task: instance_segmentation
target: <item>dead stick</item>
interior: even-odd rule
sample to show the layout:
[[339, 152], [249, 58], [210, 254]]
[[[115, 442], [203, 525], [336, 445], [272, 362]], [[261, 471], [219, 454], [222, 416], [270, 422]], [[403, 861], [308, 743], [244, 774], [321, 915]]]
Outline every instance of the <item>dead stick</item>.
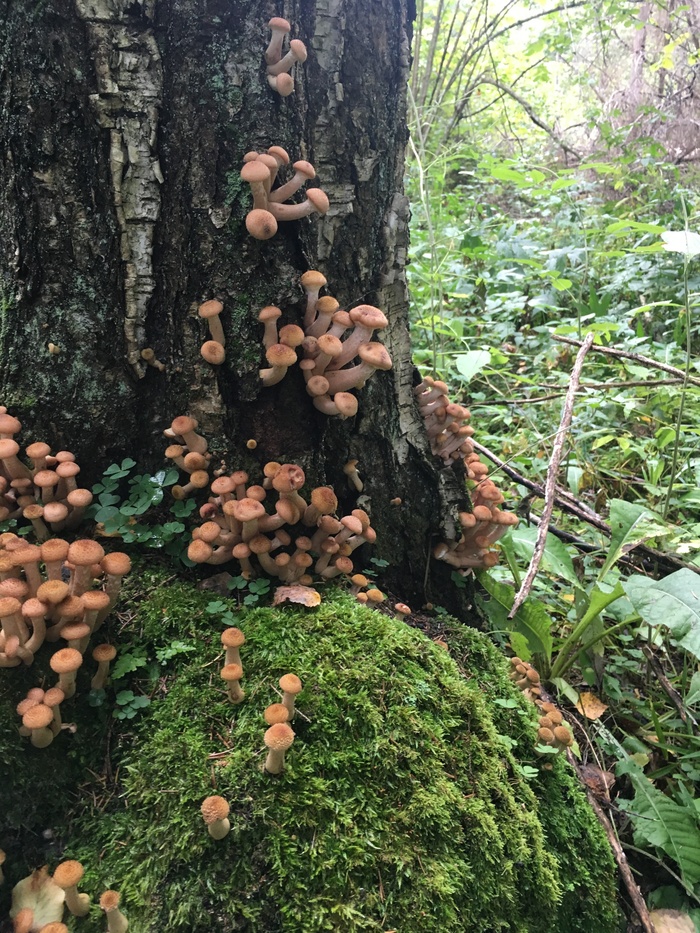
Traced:
[[553, 446], [552, 455], [548, 469], [545, 484], [544, 506], [534, 551], [526, 575], [516, 596], [508, 618], [513, 618], [530, 591], [538, 571], [545, 547], [549, 524], [555, 504], [556, 492], [556, 481], [564, 450], [564, 445], [571, 423], [575, 398], [585, 357], [593, 342], [594, 334], [590, 333], [586, 338], [578, 353], [571, 373], [569, 389], [566, 396], [559, 427]]
[[687, 725], [689, 721], [696, 733], [698, 729], [698, 722], [687, 709], [684, 704], [682, 698], [672, 685], [666, 676], [660, 663], [651, 650], [648, 645], [643, 645], [642, 650], [650, 664], [660, 684], [678, 710], [679, 715], [683, 723]]
[[656, 933], [647, 908], [638, 886], [633, 876], [624, 852], [610, 821], [595, 796], [588, 787], [580, 772], [572, 753], [568, 752], [567, 757], [577, 774], [581, 783], [585, 787], [589, 803], [606, 834], [623, 881], [643, 929], [647, 933]]
[[[598, 352], [608, 355], [624, 359], [628, 359], [645, 366], [667, 372], [683, 380], [685, 379], [685, 374], [682, 370], [641, 355], [632, 353], [609, 347], [604, 347], [596, 345], [591, 348], [594, 352]], [[552, 334], [552, 340], [574, 346], [582, 346], [581, 342], [574, 339]], [[692, 377], [688, 377], [688, 381], [696, 386], [700, 386], [700, 379]]]

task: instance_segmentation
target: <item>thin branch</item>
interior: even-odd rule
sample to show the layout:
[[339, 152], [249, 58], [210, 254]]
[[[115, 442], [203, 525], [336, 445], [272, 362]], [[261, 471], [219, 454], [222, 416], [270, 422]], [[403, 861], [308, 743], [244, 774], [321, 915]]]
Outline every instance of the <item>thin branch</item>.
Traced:
[[[648, 357], [609, 347], [604, 347], [596, 345], [591, 348], [592, 352], [597, 352], [624, 359], [628, 359], [641, 365], [667, 372], [682, 380], [686, 377], [684, 371], [672, 366], [657, 361]], [[581, 342], [577, 340], [559, 335], [552, 334], [552, 339], [559, 342], [578, 347], [582, 346]], [[689, 376], [688, 381], [694, 385], [700, 386], [700, 379]]]
[[582, 161], [582, 154], [577, 150], [567, 144], [552, 127], [549, 126], [542, 118], [538, 116], [531, 104], [511, 87], [503, 83], [496, 78], [491, 78], [483, 77], [481, 83], [492, 85], [516, 101], [525, 112], [532, 122], [541, 129], [565, 152], [569, 154], [578, 161]]
[[556, 480], [563, 455], [565, 442], [571, 424], [576, 393], [585, 357], [593, 342], [594, 334], [590, 333], [586, 338], [577, 356], [571, 373], [569, 390], [565, 400], [559, 427], [553, 446], [552, 455], [547, 473], [545, 485], [544, 508], [533, 554], [525, 577], [515, 599], [508, 617], [512, 619], [529, 593], [539, 568], [544, 552], [549, 524], [555, 504]]
[[642, 650], [650, 664], [661, 686], [677, 709], [682, 722], [686, 725], [691, 724], [693, 730], [697, 735], [698, 729], [698, 722], [692, 714], [686, 707], [682, 698], [667, 678], [660, 663], [651, 650], [648, 645], [644, 644]]
[[603, 810], [598, 800], [586, 783], [574, 756], [569, 751], [567, 758], [577, 774], [581, 783], [585, 788], [589, 803], [607, 837], [618, 867], [619, 872], [645, 933], [656, 933], [654, 926], [639, 888], [633, 876], [621, 844], [610, 820]]

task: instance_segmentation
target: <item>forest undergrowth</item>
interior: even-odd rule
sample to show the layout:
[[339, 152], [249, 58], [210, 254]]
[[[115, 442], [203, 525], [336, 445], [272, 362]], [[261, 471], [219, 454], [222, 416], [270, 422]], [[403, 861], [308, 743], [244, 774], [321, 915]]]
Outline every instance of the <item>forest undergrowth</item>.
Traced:
[[[415, 360], [421, 372], [445, 380], [455, 401], [469, 406], [478, 451], [487, 458], [521, 524], [501, 542], [502, 559], [498, 567], [478, 572], [481, 610], [497, 644], [534, 665], [578, 725], [577, 755], [597, 789], [650, 908], [679, 909], [700, 931], [700, 734], [697, 721], [700, 698], [700, 579], [700, 451], [700, 336], [696, 311], [700, 297], [700, 236], [693, 231], [698, 193], [694, 171], [676, 168], [652, 146], [614, 158], [592, 158], [570, 169], [543, 159], [499, 158], [466, 145], [433, 155], [415, 145], [408, 180], [413, 206], [412, 247], [409, 268]], [[556, 442], [564, 445], [546, 543], [530, 593], [512, 619], [510, 611], [536, 547], [545, 486]], [[572, 422], [562, 430], [560, 418], [576, 353], [589, 333], [594, 335], [573, 400]]]

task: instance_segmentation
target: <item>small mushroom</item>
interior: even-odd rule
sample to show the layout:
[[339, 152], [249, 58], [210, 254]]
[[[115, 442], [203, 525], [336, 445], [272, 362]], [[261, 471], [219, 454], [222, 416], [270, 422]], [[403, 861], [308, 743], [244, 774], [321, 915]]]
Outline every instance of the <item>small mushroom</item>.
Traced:
[[269, 727], [265, 732], [264, 741], [268, 749], [268, 754], [263, 769], [268, 773], [274, 775], [280, 774], [284, 768], [284, 756], [286, 751], [293, 743], [295, 736], [293, 731], [287, 723], [280, 722]]
[[113, 645], [107, 644], [103, 644], [95, 647], [92, 652], [92, 657], [98, 664], [98, 668], [96, 673], [91, 680], [91, 689], [96, 690], [104, 689], [109, 673], [109, 668], [117, 653], [116, 649]]
[[202, 803], [200, 809], [209, 834], [213, 839], [218, 840], [222, 839], [230, 832], [230, 823], [228, 817], [230, 811], [230, 807], [227, 801], [222, 797], [218, 795], [213, 795], [206, 798]]
[[221, 322], [220, 315], [223, 310], [223, 303], [217, 300], [213, 299], [202, 303], [198, 309], [198, 315], [207, 322], [212, 339], [223, 346], [225, 345], [225, 338], [223, 328]]
[[235, 665], [241, 665], [240, 648], [245, 642], [245, 637], [243, 632], [239, 629], [235, 627], [231, 627], [224, 630], [221, 635], [221, 640], [222, 644], [226, 649], [226, 657], [225, 661], [226, 665], [234, 664]]
[[59, 675], [59, 686], [63, 691], [67, 699], [71, 698], [75, 693], [76, 688], [75, 683], [77, 670], [82, 665], [83, 658], [79, 651], [72, 648], [64, 648], [56, 652], [51, 658], [49, 663], [52, 670]]
[[126, 933], [128, 926], [128, 919], [119, 911], [120, 896], [118, 892], [114, 890], [106, 890], [100, 897], [99, 905], [106, 915], [108, 933]]
[[288, 204], [269, 202], [268, 211], [276, 220], [286, 222], [300, 219], [314, 213], [324, 215], [329, 210], [330, 204], [328, 197], [320, 188], [311, 188], [306, 191], [306, 201], [298, 204]]
[[295, 697], [302, 691], [302, 683], [299, 677], [290, 673], [281, 677], [279, 681], [280, 688], [283, 692], [282, 704], [288, 709], [290, 722], [294, 718], [295, 712]]
[[53, 874], [53, 882], [65, 891], [65, 904], [72, 915], [78, 917], [86, 916], [90, 909], [90, 897], [85, 893], [79, 893], [77, 887], [84, 874], [83, 866], [77, 860], [68, 860], [59, 864]]
[[261, 240], [265, 240], [269, 239], [275, 235], [278, 228], [277, 221], [271, 212], [265, 209], [253, 209], [247, 214], [245, 224], [249, 234], [256, 239]]
[[265, 54], [265, 60], [267, 65], [274, 65], [280, 61], [284, 37], [291, 31], [291, 25], [286, 19], [279, 17], [274, 17], [269, 20], [268, 25], [271, 31], [271, 36], [269, 44]]
[[49, 727], [53, 719], [53, 711], [47, 706], [42, 703], [40, 703], [26, 710], [22, 718], [22, 724], [24, 728], [30, 731], [30, 740], [32, 745], [37, 748], [46, 748], [53, 740], [54, 734]]
[[243, 670], [241, 664], [226, 664], [222, 669], [220, 673], [221, 678], [227, 683], [227, 692], [231, 703], [238, 704], [242, 702], [245, 697], [245, 693], [240, 686], [240, 681], [243, 675]]
[[259, 373], [263, 386], [268, 387], [276, 384], [282, 380], [286, 374], [289, 367], [297, 361], [297, 357], [294, 349], [285, 345], [281, 344], [274, 344], [266, 350], [266, 358], [271, 367], [267, 369], [261, 369]]
[[225, 360], [226, 355], [224, 347], [217, 341], [211, 340], [205, 342], [200, 349], [201, 355], [206, 362], [212, 365], [217, 366], [221, 365]]

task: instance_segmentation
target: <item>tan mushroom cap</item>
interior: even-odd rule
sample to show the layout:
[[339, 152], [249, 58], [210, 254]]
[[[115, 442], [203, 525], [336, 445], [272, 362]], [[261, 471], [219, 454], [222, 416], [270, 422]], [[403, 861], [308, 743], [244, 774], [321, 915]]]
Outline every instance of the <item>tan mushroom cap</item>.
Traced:
[[95, 647], [92, 652], [92, 658], [99, 663], [100, 662], [111, 661], [116, 657], [117, 651], [115, 646], [110, 644], [102, 644]]
[[245, 642], [245, 635], [241, 630], [235, 627], [231, 627], [224, 630], [221, 635], [221, 642], [224, 647], [241, 647]]
[[44, 505], [44, 519], [50, 523], [48, 524], [56, 524], [65, 520], [68, 515], [68, 509], [66, 505], [59, 501], [52, 501], [54, 502], [49, 502]]
[[220, 674], [221, 678], [227, 682], [240, 681], [243, 676], [243, 669], [241, 665], [236, 663], [226, 665], [221, 669]]
[[90, 590], [83, 593], [80, 597], [86, 611], [99, 611], [107, 608], [110, 603], [110, 597], [104, 590]]
[[65, 699], [65, 693], [60, 687], [56, 686], [46, 690], [43, 700], [43, 703], [50, 708], [60, 705]]
[[266, 731], [264, 735], [264, 742], [267, 747], [274, 751], [285, 751], [291, 746], [294, 741], [295, 735], [291, 727], [283, 722], [279, 722], [270, 726]]
[[60, 674], [69, 673], [77, 670], [82, 664], [83, 658], [78, 650], [71, 648], [64, 648], [56, 652], [51, 658], [49, 663], [52, 670], [56, 673]]
[[22, 718], [22, 723], [25, 728], [32, 729], [46, 728], [53, 720], [53, 712], [51, 708], [43, 703], [39, 703], [27, 709]]
[[268, 167], [259, 159], [258, 159], [244, 164], [240, 174], [241, 179], [247, 183], [251, 184], [258, 183], [262, 183], [268, 181], [270, 177], [270, 172]]
[[325, 214], [329, 209], [330, 205], [329, 198], [323, 190], [319, 188], [311, 188], [306, 191], [307, 198], [312, 204], [316, 212], [320, 214]]
[[68, 554], [69, 543], [63, 539], [57, 538], [53, 538], [46, 541], [41, 544], [41, 554], [43, 562], [52, 562], [66, 559]]
[[211, 365], [221, 365], [225, 361], [226, 355], [225, 349], [218, 341], [212, 340], [208, 340], [201, 346], [200, 351], [202, 358]]
[[285, 692], [296, 695], [302, 691], [302, 683], [299, 677], [291, 673], [288, 673], [280, 678], [279, 683], [280, 689]]
[[77, 566], [90, 566], [93, 564], [100, 563], [105, 556], [104, 548], [96, 541], [89, 539], [81, 539], [74, 542], [69, 546], [68, 553], [68, 560]]
[[0, 434], [14, 434], [19, 432], [22, 426], [20, 421], [6, 412], [3, 412], [0, 416]]
[[7, 596], [0, 598], [0, 618], [8, 617], [21, 611], [21, 604], [19, 600], [11, 596]]
[[68, 596], [69, 590], [69, 585], [60, 580], [50, 580], [41, 584], [37, 591], [37, 598], [41, 601], [53, 605], [58, 605]]
[[69, 933], [68, 927], [64, 923], [60, 921], [53, 921], [41, 927], [40, 933]]
[[300, 281], [302, 286], [311, 290], [319, 289], [327, 284], [327, 279], [322, 273], [316, 270], [309, 270], [301, 276]]
[[289, 719], [289, 710], [281, 703], [274, 703], [266, 708], [263, 715], [266, 723], [270, 726], [280, 723], [286, 723]]
[[274, 236], [278, 229], [277, 222], [273, 214], [266, 210], [257, 208], [250, 211], [246, 217], [246, 228], [252, 237], [261, 240], [265, 240]]
[[101, 566], [105, 573], [112, 576], [122, 576], [131, 571], [131, 560], [128, 555], [123, 552], [112, 552], [104, 556], [101, 560]]
[[351, 393], [342, 391], [334, 393], [333, 400], [341, 416], [346, 417], [352, 417], [357, 413], [358, 407], [358, 401]]
[[106, 911], [110, 911], [116, 909], [120, 902], [120, 894], [114, 890], [107, 890], [100, 896], [99, 903], [100, 908]]
[[84, 875], [84, 869], [80, 862], [76, 860], [68, 860], [59, 864], [53, 873], [52, 880], [60, 887], [65, 889], [77, 885]]
[[270, 346], [266, 351], [265, 356], [270, 366], [275, 367], [288, 367], [293, 365], [297, 360], [295, 349], [284, 344], [278, 343]]
[[229, 815], [230, 809], [230, 804], [221, 796], [217, 795], [213, 795], [206, 798], [202, 803], [200, 808], [204, 821], [208, 825], [218, 820], [224, 819]]
[[208, 319], [219, 315], [223, 310], [223, 303], [217, 300], [213, 299], [201, 304], [198, 308], [198, 315], [204, 319]]
[[188, 559], [196, 563], [203, 563], [208, 561], [213, 555], [213, 547], [200, 537], [192, 540], [188, 546], [187, 553]]

